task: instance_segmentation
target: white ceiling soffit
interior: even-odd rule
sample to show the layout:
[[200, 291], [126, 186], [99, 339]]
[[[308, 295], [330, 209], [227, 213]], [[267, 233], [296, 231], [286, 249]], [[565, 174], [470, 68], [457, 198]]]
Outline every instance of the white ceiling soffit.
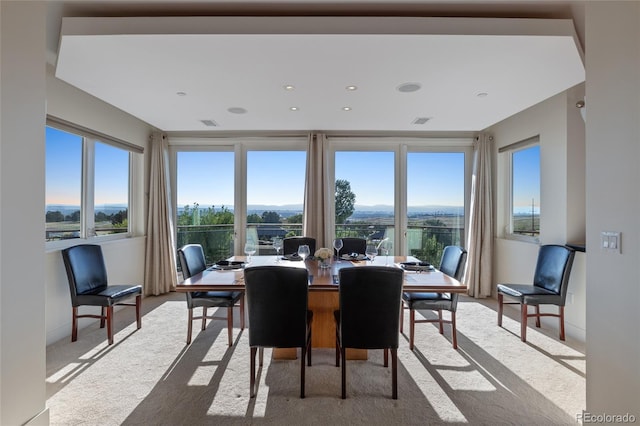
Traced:
[[[304, 131], [311, 130], [372, 132], [381, 131], [479, 131], [584, 81], [584, 64], [571, 20], [465, 18], [316, 17], [131, 17], [123, 18], [64, 18], [56, 68], [56, 77], [166, 132], [211, 131]], [[404, 83], [413, 83], [415, 91], [398, 90]]]

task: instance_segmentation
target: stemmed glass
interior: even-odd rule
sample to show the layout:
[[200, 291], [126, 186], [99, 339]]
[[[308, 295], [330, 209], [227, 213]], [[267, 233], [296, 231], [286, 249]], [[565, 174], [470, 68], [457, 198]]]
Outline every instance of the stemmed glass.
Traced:
[[310, 249], [308, 245], [300, 245], [298, 249], [298, 255], [302, 258], [303, 262], [307, 259], [306, 258], [310, 255]]
[[280, 260], [279, 250], [283, 247], [283, 240], [280, 238], [276, 237], [273, 241], [273, 247], [276, 251], [276, 255], [277, 257], [276, 262], [279, 262]]
[[392, 243], [390, 241], [386, 240], [382, 243], [381, 247], [386, 257], [385, 262], [385, 266], [388, 266], [388, 259], [389, 253], [392, 247]]
[[247, 263], [251, 263], [251, 256], [256, 253], [256, 248], [255, 244], [251, 241], [247, 241], [244, 248], [244, 253], [248, 256]]
[[377, 249], [375, 245], [373, 244], [368, 244], [366, 248], [365, 254], [370, 260], [372, 265], [377, 253]]
[[342, 239], [334, 239], [333, 244], [334, 249], [337, 251], [337, 259], [339, 262], [340, 256], [340, 251], [343, 247], [343, 243]]

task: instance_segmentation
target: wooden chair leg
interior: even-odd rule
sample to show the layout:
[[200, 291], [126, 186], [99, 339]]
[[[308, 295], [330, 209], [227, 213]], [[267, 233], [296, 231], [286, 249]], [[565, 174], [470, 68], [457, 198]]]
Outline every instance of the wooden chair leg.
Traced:
[[262, 347], [260, 347], [259, 350], [259, 366], [262, 367], [263, 365], [264, 352], [264, 348]]
[[384, 360], [383, 365], [384, 367], [388, 367], [388, 363], [389, 353], [388, 349], [384, 348], [386, 349], [383, 349], [384, 353]]
[[438, 310], [439, 326], [439, 330], [440, 334], [443, 334], [444, 332], [443, 321], [442, 314], [442, 310]]
[[307, 350], [306, 345], [301, 348], [300, 366], [301, 364], [300, 379], [300, 398], [303, 399], [305, 398], [305, 359], [307, 354]]
[[540, 318], [540, 307], [539, 305], [535, 305], [536, 323], [535, 323], [537, 328], [539, 328], [541, 327]]
[[452, 340], [453, 348], [457, 350], [457, 344], [456, 315], [455, 311], [451, 311], [451, 318], [452, 336]]
[[227, 308], [227, 319], [228, 339], [228, 346], [232, 346], [233, 344], [233, 306], [231, 306]]
[[136, 296], [136, 313], [137, 325], [137, 329], [140, 329], [141, 327], [141, 301], [142, 297], [143, 296], [140, 295]]
[[410, 350], [414, 350], [414, 341], [415, 321], [415, 311], [414, 309], [410, 309]]
[[201, 329], [203, 332], [206, 328], [207, 311], [207, 307], [203, 307], [202, 310], [202, 324]]
[[309, 323], [308, 330], [308, 335], [306, 344], [307, 346], [307, 365], [310, 367], [312, 364], [312, 333], [311, 326]]
[[250, 350], [250, 398], [256, 397], [255, 396], [255, 386], [256, 372], [255, 359], [257, 347], [251, 347]]
[[528, 310], [528, 305], [524, 303], [521, 303], [521, 341], [526, 343], [527, 316]]
[[101, 315], [100, 328], [104, 328], [105, 326], [106, 313], [105, 310], [106, 309], [105, 307], [101, 307]]
[[240, 313], [240, 324], [241, 330], [244, 330], [245, 326], [245, 299], [244, 294], [240, 299], [239, 307]]
[[502, 326], [503, 304], [503, 299], [504, 297], [502, 293], [498, 293], [498, 326]]
[[187, 340], [187, 344], [190, 344], [191, 342], [192, 331], [193, 313], [193, 308], [189, 308], [188, 311], [188, 329]]
[[346, 399], [346, 350], [345, 348], [341, 348], [342, 367], [341, 374], [341, 388], [342, 396], [341, 394], [342, 399]]
[[392, 399], [397, 399], [398, 397], [397, 384], [397, 348], [392, 348], [391, 350], [392, 366]]
[[559, 328], [560, 332], [559, 335], [559, 339], [563, 341], [565, 340], [564, 316], [564, 306], [559, 306]]
[[404, 302], [401, 301], [400, 314], [400, 333], [403, 333], [404, 312]]
[[77, 325], [78, 321], [77, 318], [78, 312], [78, 308], [76, 307], [72, 307], [72, 326], [71, 341], [74, 342], [77, 340]]
[[113, 338], [113, 306], [110, 306], [106, 308], [106, 321], [107, 325], [108, 345], [112, 345], [114, 341]]

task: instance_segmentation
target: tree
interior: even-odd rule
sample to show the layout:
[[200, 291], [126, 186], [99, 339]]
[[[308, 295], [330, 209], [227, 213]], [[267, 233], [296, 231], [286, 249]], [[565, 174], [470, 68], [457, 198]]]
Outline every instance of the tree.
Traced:
[[247, 216], [247, 223], [262, 223], [263, 221], [262, 217], [259, 215], [255, 213], [253, 213]]
[[336, 224], [342, 224], [354, 213], [355, 198], [356, 199], [355, 195], [351, 190], [350, 184], [347, 180], [337, 179], [335, 186], [335, 220]]
[[297, 224], [302, 223], [303, 218], [303, 214], [302, 213], [300, 214], [293, 215], [287, 218], [286, 222], [292, 224]]
[[265, 223], [280, 223], [280, 214], [274, 211], [266, 211], [262, 213], [262, 221]]
[[46, 221], [47, 223], [56, 222], [63, 222], [64, 220], [64, 215], [59, 211], [47, 211], [46, 214]]

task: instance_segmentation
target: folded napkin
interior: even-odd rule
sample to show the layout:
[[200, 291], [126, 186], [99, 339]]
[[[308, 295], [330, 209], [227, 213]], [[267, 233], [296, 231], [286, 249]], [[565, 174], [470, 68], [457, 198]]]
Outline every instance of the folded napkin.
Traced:
[[296, 253], [294, 253], [289, 255], [284, 255], [282, 259], [284, 260], [295, 261], [301, 261], [302, 259], [303, 258]]

